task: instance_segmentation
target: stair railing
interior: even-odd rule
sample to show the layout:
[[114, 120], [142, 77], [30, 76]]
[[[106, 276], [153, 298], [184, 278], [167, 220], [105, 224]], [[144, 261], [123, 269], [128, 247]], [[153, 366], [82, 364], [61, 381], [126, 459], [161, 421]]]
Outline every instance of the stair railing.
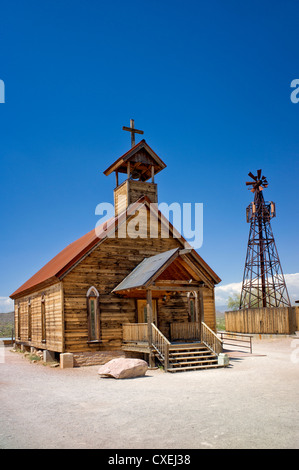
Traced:
[[216, 354], [220, 354], [223, 350], [223, 344], [219, 337], [215, 334], [215, 332], [208, 327], [203, 321], [201, 324], [201, 341], [208, 347]]
[[168, 368], [169, 362], [169, 347], [171, 343], [168, 340], [156, 326], [153, 323], [151, 324], [152, 328], [152, 345], [156, 350], [158, 353], [160, 357], [164, 362], [164, 369], [166, 373]]

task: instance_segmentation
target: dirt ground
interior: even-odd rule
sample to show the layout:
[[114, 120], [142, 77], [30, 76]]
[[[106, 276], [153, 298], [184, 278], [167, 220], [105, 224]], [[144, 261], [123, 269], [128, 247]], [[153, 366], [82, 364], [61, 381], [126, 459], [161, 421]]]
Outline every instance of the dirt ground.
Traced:
[[98, 366], [69, 369], [52, 368], [48, 365], [30, 363], [22, 354], [10, 352], [10, 348], [5, 348], [5, 357], [0, 360], [0, 392], [1, 406], [0, 449], [77, 449], [84, 448], [113, 449], [236, 449], [299, 448], [299, 339], [286, 338], [254, 340], [253, 354], [231, 352], [230, 367], [172, 374], [157, 370], [149, 370], [145, 377], [125, 380], [102, 378], [97, 374]]

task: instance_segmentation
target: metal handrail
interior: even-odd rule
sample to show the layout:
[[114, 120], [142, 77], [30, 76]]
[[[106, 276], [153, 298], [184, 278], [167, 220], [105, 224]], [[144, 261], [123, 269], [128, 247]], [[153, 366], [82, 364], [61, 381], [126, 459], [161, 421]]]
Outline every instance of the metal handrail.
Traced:
[[[253, 335], [231, 332], [222, 331], [218, 331], [218, 333], [221, 337], [222, 344], [226, 343], [224, 344], [235, 346], [239, 346], [244, 348], [248, 348], [250, 350], [250, 354], [252, 354], [252, 341]], [[248, 345], [244, 345], [236, 344], [237, 343], [241, 343], [239, 342], [250, 344], [247, 346]], [[227, 340], [232, 341], [234, 342], [232, 343], [228, 342]], [[225, 335], [229, 336], [226, 338], [223, 336]], [[232, 336], [236, 336], [238, 338], [233, 338]], [[239, 339], [241, 338], [246, 338], [244, 339]], [[248, 340], [245, 339], [248, 338]]]

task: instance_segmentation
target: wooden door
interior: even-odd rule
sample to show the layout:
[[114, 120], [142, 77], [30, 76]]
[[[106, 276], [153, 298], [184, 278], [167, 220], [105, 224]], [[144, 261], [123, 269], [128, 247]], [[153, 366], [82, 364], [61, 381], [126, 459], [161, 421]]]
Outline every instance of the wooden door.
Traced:
[[[139, 323], [147, 323], [147, 301], [142, 299], [143, 300], [139, 299], [137, 301], [138, 322]], [[153, 312], [153, 322], [156, 326], [157, 324], [157, 302], [156, 300], [152, 300]]]

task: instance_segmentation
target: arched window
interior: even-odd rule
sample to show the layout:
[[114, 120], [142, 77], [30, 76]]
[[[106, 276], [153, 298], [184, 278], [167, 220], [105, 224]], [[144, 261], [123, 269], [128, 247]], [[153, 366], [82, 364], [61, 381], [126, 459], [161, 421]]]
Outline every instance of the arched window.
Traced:
[[100, 332], [99, 309], [99, 294], [96, 288], [93, 286], [89, 288], [86, 296], [87, 298], [87, 305], [88, 327], [88, 341], [100, 341]]
[[189, 310], [188, 314], [189, 318], [189, 322], [195, 322], [197, 321], [196, 302], [196, 293], [192, 292], [191, 291], [188, 295], [188, 304]]
[[44, 293], [41, 297], [41, 326], [42, 338], [42, 342], [45, 343], [46, 341], [46, 313], [45, 296]]
[[28, 304], [28, 339], [30, 342], [31, 338], [31, 323], [32, 325], [31, 316], [31, 300], [29, 297]]
[[21, 317], [20, 311], [21, 305], [20, 307], [20, 302], [18, 302], [17, 307], [17, 339], [20, 340], [20, 335], [21, 329], [20, 325]]

